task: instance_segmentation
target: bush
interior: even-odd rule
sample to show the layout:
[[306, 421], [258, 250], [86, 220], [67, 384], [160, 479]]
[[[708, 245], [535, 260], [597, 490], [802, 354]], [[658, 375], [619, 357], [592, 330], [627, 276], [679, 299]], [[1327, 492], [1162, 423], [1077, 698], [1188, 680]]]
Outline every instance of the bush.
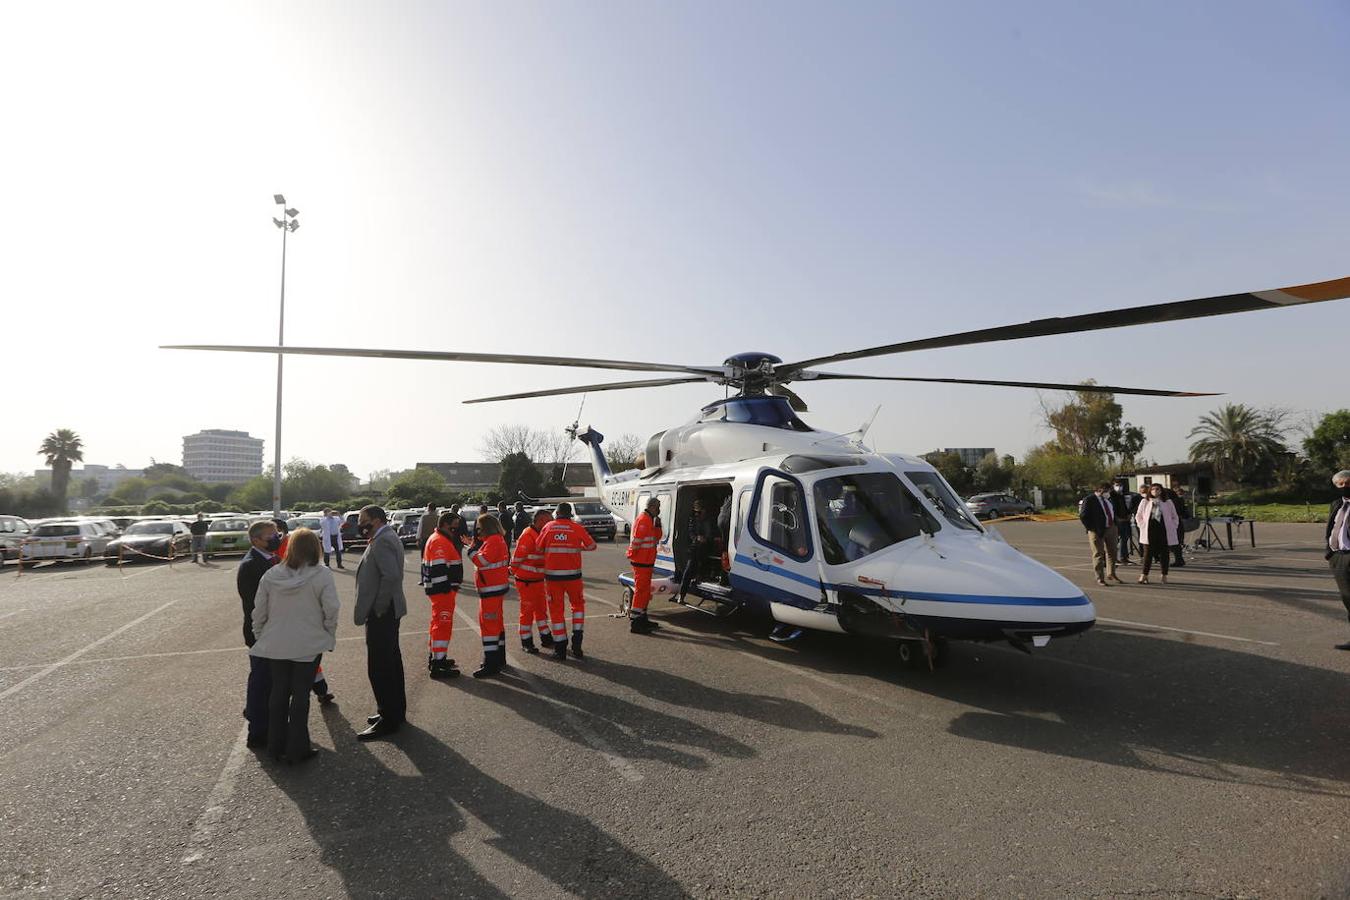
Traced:
[[201, 500], [192, 505], [192, 512], [209, 513], [215, 513], [223, 511], [223, 505], [219, 502], [215, 500]]

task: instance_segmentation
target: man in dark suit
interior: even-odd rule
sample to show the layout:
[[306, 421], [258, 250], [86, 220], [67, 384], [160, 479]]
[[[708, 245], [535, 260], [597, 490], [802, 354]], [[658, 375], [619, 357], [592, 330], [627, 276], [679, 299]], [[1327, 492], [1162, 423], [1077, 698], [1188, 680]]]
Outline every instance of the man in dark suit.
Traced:
[[405, 680], [399, 641], [399, 621], [408, 611], [403, 589], [404, 567], [404, 551], [397, 534], [388, 524], [386, 512], [380, 506], [370, 505], [360, 511], [358, 522], [362, 535], [369, 541], [356, 572], [357, 594], [354, 616], [355, 625], [366, 627], [368, 675], [377, 705], [377, 713], [367, 718], [368, 727], [356, 736], [361, 740], [375, 740], [396, 732], [406, 718]]
[[1117, 532], [1116, 546], [1112, 548], [1116, 553], [1117, 565], [1131, 565], [1130, 550], [1132, 539], [1132, 517], [1125, 484], [1117, 482], [1106, 496], [1111, 505]]
[[[256, 641], [252, 626], [252, 616], [259, 584], [265, 572], [280, 560], [276, 554], [280, 547], [280, 537], [273, 522], [262, 520], [252, 524], [248, 531], [251, 547], [237, 569], [236, 586], [242, 602], [244, 639], [246, 646], [251, 648]], [[244, 716], [248, 722], [247, 747], [252, 748], [264, 747], [267, 743], [268, 725], [268, 705], [271, 686], [269, 659], [249, 655], [250, 671], [248, 676]]]
[[1079, 518], [1085, 529], [1093, 555], [1093, 563], [1098, 585], [1107, 586], [1107, 578], [1120, 583], [1116, 571], [1116, 542], [1117, 536], [1114, 509], [1109, 498], [1111, 488], [1110, 484], [1101, 484], [1079, 503]]
[[[1326, 557], [1329, 564], [1343, 603], [1350, 616], [1350, 470], [1341, 470], [1333, 477], [1332, 482], [1341, 496], [1331, 502], [1325, 535]], [[1337, 649], [1350, 651], [1350, 641], [1335, 645]]]

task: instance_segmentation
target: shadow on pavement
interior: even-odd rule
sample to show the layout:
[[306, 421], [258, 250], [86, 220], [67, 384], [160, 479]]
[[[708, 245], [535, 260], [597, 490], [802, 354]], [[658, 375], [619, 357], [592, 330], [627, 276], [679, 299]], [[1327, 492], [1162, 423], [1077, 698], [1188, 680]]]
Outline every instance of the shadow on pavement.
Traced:
[[407, 724], [392, 740], [414, 765], [416, 775], [397, 774], [385, 766], [366, 745], [356, 742], [347, 722], [335, 713], [323, 716], [338, 749], [298, 769], [265, 765], [264, 770], [299, 808], [324, 863], [340, 875], [349, 896], [402, 898], [443, 897], [510, 897], [487, 881], [449, 845], [449, 838], [467, 827], [466, 812], [496, 834], [486, 842], [548, 880], [557, 892], [586, 897], [638, 896], [660, 898], [687, 896], [675, 880], [587, 819], [517, 791], [483, 772], [429, 733]]
[[[589, 747], [588, 736], [580, 731], [578, 726], [588, 729], [622, 756], [656, 760], [687, 769], [707, 769], [710, 764], [704, 757], [679, 748], [692, 748], [735, 759], [746, 759], [756, 755], [754, 749], [730, 737], [686, 719], [641, 706], [609, 694], [602, 694], [531, 673], [526, 679], [510, 675], [497, 679], [466, 683], [465, 688], [475, 695], [499, 704], [537, 725], [548, 727], [566, 740]], [[595, 661], [588, 658], [583, 665], [588, 669]]]
[[665, 672], [599, 659], [588, 659], [583, 667], [585, 671], [629, 688], [650, 698], [674, 705], [733, 715], [792, 730], [871, 738], [879, 737], [878, 733], [869, 729], [844, 723], [800, 701], [746, 691], [730, 692], [711, 687], [704, 683]]
[[[976, 644], [954, 643], [947, 664], [933, 672], [902, 669], [890, 644], [827, 634], [813, 634], [787, 645], [770, 645], [756, 639], [761, 623], [753, 618], [737, 622], [680, 616], [680, 625], [709, 636], [693, 639], [712, 650], [734, 647], [824, 674], [867, 677], [972, 707], [951, 721], [949, 732], [972, 739], [1050, 754], [1148, 770], [1171, 771], [1207, 779], [1338, 794], [1323, 782], [1350, 785], [1350, 755], [1343, 747], [1350, 728], [1350, 678], [1344, 673], [1266, 656], [1104, 624], [1032, 656], [991, 651]], [[1262, 770], [1268, 775], [1257, 779], [1232, 767]]]

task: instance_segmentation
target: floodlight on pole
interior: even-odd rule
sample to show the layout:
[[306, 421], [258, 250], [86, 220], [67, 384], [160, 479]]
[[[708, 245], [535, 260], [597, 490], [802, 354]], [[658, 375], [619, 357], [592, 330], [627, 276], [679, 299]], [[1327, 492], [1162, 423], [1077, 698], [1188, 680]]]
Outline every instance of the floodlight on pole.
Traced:
[[[277, 364], [276, 416], [274, 438], [273, 517], [279, 517], [281, 509], [282, 458], [281, 440], [282, 428], [283, 368], [284, 354], [277, 353]], [[298, 210], [286, 207], [283, 212], [284, 219], [273, 218], [274, 224], [281, 230], [283, 238], [279, 316], [278, 349], [284, 345], [284, 318], [286, 251], [286, 235], [298, 229]], [[276, 204], [285, 207], [284, 195], [274, 194]]]

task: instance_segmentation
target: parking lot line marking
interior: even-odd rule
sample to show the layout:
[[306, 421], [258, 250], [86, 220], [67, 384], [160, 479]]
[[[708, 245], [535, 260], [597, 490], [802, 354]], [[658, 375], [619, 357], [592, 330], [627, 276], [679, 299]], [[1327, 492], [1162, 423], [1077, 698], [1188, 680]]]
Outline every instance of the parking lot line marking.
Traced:
[[21, 609], [17, 609], [0, 615], [0, 620], [2, 620], [15, 615], [19, 613], [29, 611], [25, 608]]
[[3, 700], [42, 678], [85, 655], [98, 647], [173, 605], [177, 604], [183, 598], [179, 597], [169, 601], [133, 620], [124, 624], [110, 633], [90, 643], [59, 661], [52, 663], [12, 686], [0, 692], [0, 700]]
[[237, 778], [247, 754], [246, 747], [248, 724], [244, 723], [217, 780], [208, 796], [206, 806], [197, 821], [188, 843], [189, 851], [181, 860], [181, 864], [189, 864], [203, 858], [206, 846], [210, 840], [217, 825], [224, 816], [225, 807], [233, 795]]
[[1278, 642], [1268, 641], [1244, 637], [1213, 633], [1183, 628], [1172, 627], [1110, 618], [1098, 617], [1096, 621], [1112, 624], [1117, 624], [1140, 627], [1156, 630], [1168, 631], [1227, 640], [1273, 646], [1279, 646]]
[[[557, 707], [563, 718], [582, 736], [583, 740], [604, 759], [625, 780], [631, 783], [643, 782], [644, 777], [632, 762], [616, 752], [608, 742], [583, 722], [572, 707], [548, 695], [538, 680], [518, 666], [512, 666], [512, 671], [518, 675], [528, 684], [535, 695]], [[462, 620], [482, 638], [477, 621], [466, 613], [462, 608], [456, 608], [456, 616]]]

